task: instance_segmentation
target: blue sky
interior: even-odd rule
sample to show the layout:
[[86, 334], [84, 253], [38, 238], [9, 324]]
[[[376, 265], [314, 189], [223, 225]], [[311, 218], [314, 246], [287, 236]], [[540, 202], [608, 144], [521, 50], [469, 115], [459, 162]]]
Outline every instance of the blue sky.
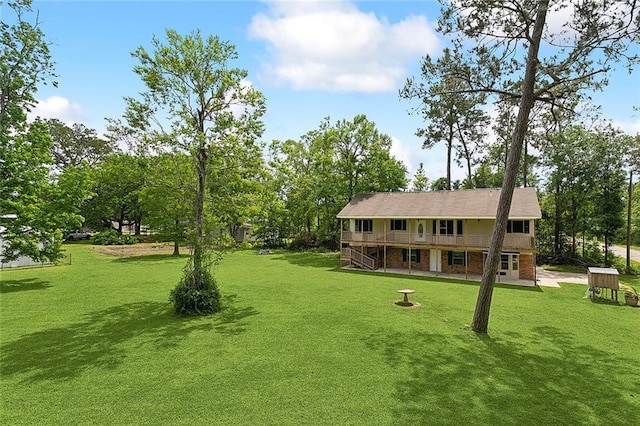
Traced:
[[[413, 104], [399, 99], [398, 92], [408, 76], [418, 75], [421, 58], [426, 54], [437, 54], [445, 43], [434, 30], [440, 7], [436, 1], [260, 1], [77, 1], [35, 0], [32, 6], [40, 12], [41, 27], [52, 44], [51, 52], [56, 64], [59, 87], [44, 86], [36, 95], [40, 101], [35, 113], [45, 117], [56, 117], [65, 122], [80, 122], [99, 131], [105, 131], [105, 117], [120, 117], [124, 107], [123, 97], [136, 95], [143, 87], [132, 70], [136, 62], [130, 55], [139, 45], [148, 46], [153, 35], [162, 38], [166, 28], [172, 28], [183, 34], [198, 28], [206, 35], [213, 34], [236, 45], [240, 57], [235, 65], [249, 70], [249, 79], [267, 98], [264, 140], [296, 138], [315, 128], [326, 115], [334, 121], [363, 114], [376, 123], [379, 130], [393, 137], [395, 156], [404, 162], [411, 175], [422, 161], [428, 176], [432, 179], [445, 175], [445, 154], [443, 145], [429, 151], [421, 149], [422, 141], [413, 134], [422, 124], [420, 118], [406, 113]], [[621, 68], [610, 77], [610, 85], [601, 93], [593, 94], [593, 102], [602, 106], [603, 117], [612, 120], [628, 134], [640, 132], [640, 113], [633, 110], [633, 105], [640, 105], [640, 70], [631, 75]], [[564, 18], [551, 16], [552, 24], [558, 24]], [[465, 172], [461, 169], [454, 172], [454, 177], [461, 178]], [[3, 20], [7, 6], [2, 5]]]

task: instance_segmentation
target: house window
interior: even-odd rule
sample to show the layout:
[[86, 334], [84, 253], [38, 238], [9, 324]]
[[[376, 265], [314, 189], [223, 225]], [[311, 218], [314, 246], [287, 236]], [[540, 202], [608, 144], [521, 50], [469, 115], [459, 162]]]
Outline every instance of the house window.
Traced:
[[526, 220], [509, 220], [507, 223], [507, 233], [517, 233], [530, 234], [530, 221]]
[[509, 263], [510, 255], [508, 255], [502, 254], [501, 256], [500, 269], [505, 271], [508, 270], [509, 270]]
[[455, 251], [449, 251], [448, 254], [448, 265], [451, 266], [455, 265], [460, 266], [465, 266], [466, 264], [466, 259], [465, 252]]
[[514, 255], [516, 254], [512, 255], [512, 269], [513, 271], [517, 271], [518, 269], [518, 255]]
[[418, 231], [418, 237], [421, 238], [423, 237], [424, 233], [424, 228], [423, 223], [419, 223], [418, 226], [417, 233]]
[[454, 235], [454, 221], [452, 220], [439, 220], [440, 235]]
[[418, 249], [411, 250], [407, 249], [403, 249], [403, 262], [409, 262], [409, 258], [412, 263], [420, 263], [420, 250]]
[[362, 232], [369, 233], [373, 231], [373, 220], [371, 219], [356, 219], [355, 222], [355, 232]]
[[392, 219], [390, 222], [390, 227], [391, 231], [406, 231], [407, 227], [407, 221], [403, 219]]

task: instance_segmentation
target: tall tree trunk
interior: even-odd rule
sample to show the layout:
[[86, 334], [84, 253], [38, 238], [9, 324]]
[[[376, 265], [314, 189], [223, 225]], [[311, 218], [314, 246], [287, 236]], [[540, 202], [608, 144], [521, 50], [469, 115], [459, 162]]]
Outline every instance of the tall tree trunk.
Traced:
[[561, 242], [560, 238], [561, 228], [561, 219], [560, 196], [560, 182], [556, 176], [555, 199], [555, 210], [554, 233], [554, 255], [558, 256], [561, 251]]
[[196, 277], [201, 276], [201, 271], [203, 266], [204, 256], [203, 229], [204, 203], [206, 187], [206, 174], [207, 156], [206, 149], [202, 144], [197, 151], [197, 162], [198, 184], [196, 195], [195, 228], [195, 236], [193, 250], [193, 263], [194, 273]]
[[540, 0], [538, 4], [532, 37], [528, 52], [522, 95], [512, 137], [503, 184], [500, 196], [488, 254], [484, 267], [482, 279], [471, 328], [474, 332], [486, 334], [488, 329], [488, 324], [493, 290], [500, 259], [505, 232], [517, 177], [524, 139], [527, 131], [530, 112], [535, 102], [534, 91], [538, 61], [537, 57], [546, 18], [549, 0]]
[[446, 186], [446, 190], [451, 191], [451, 166], [452, 160], [453, 138], [453, 130], [450, 126], [449, 138], [447, 144], [447, 167]]
[[631, 221], [632, 207], [633, 185], [633, 170], [630, 170], [629, 175], [628, 195], [627, 212], [627, 219], [626, 242], [626, 274], [631, 274], [630, 254], [631, 238]]
[[[176, 232], [174, 242], [174, 247], [173, 251], [172, 256], [178, 257], [180, 255], [179, 248], [180, 239], [178, 236], [177, 232]], [[180, 228], [180, 220], [175, 218], [174, 222], [176, 231], [179, 230]]]

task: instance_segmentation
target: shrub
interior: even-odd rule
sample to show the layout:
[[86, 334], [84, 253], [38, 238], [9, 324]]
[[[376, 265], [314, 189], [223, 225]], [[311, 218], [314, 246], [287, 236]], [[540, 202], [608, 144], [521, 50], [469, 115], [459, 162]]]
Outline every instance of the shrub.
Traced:
[[315, 233], [311, 232], [302, 232], [297, 235], [291, 243], [289, 248], [292, 250], [306, 250], [311, 248], [315, 248], [319, 246], [317, 237]]
[[122, 243], [118, 234], [115, 230], [111, 229], [107, 229], [109, 230], [102, 231], [95, 235], [93, 242], [94, 245], [121, 245]]
[[93, 244], [96, 245], [121, 245], [126, 244], [126, 245], [138, 243], [138, 239], [136, 237], [129, 235], [119, 235], [118, 232], [113, 229], [109, 229], [104, 231], [100, 232], [94, 237]]
[[168, 300], [174, 304], [176, 314], [180, 316], [197, 315], [208, 315], [217, 312], [221, 309], [220, 296], [214, 277], [208, 267], [203, 267], [198, 274], [194, 269], [193, 269], [191, 260], [184, 269], [182, 278], [179, 283], [171, 292]]

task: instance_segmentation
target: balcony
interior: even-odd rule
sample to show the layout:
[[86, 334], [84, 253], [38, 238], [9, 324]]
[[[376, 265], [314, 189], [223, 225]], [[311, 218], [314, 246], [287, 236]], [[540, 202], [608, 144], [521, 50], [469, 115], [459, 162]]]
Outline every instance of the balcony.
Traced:
[[[362, 232], [342, 231], [341, 238], [342, 242], [349, 243], [368, 243], [372, 245], [401, 245], [421, 246], [432, 248], [449, 248], [472, 249], [481, 249], [488, 250], [490, 241], [490, 235], [424, 235], [420, 238], [414, 233], [396, 231], [383, 233], [384, 232]], [[535, 244], [534, 237], [528, 234], [506, 234], [503, 245], [503, 250], [531, 250], [535, 249]]]

